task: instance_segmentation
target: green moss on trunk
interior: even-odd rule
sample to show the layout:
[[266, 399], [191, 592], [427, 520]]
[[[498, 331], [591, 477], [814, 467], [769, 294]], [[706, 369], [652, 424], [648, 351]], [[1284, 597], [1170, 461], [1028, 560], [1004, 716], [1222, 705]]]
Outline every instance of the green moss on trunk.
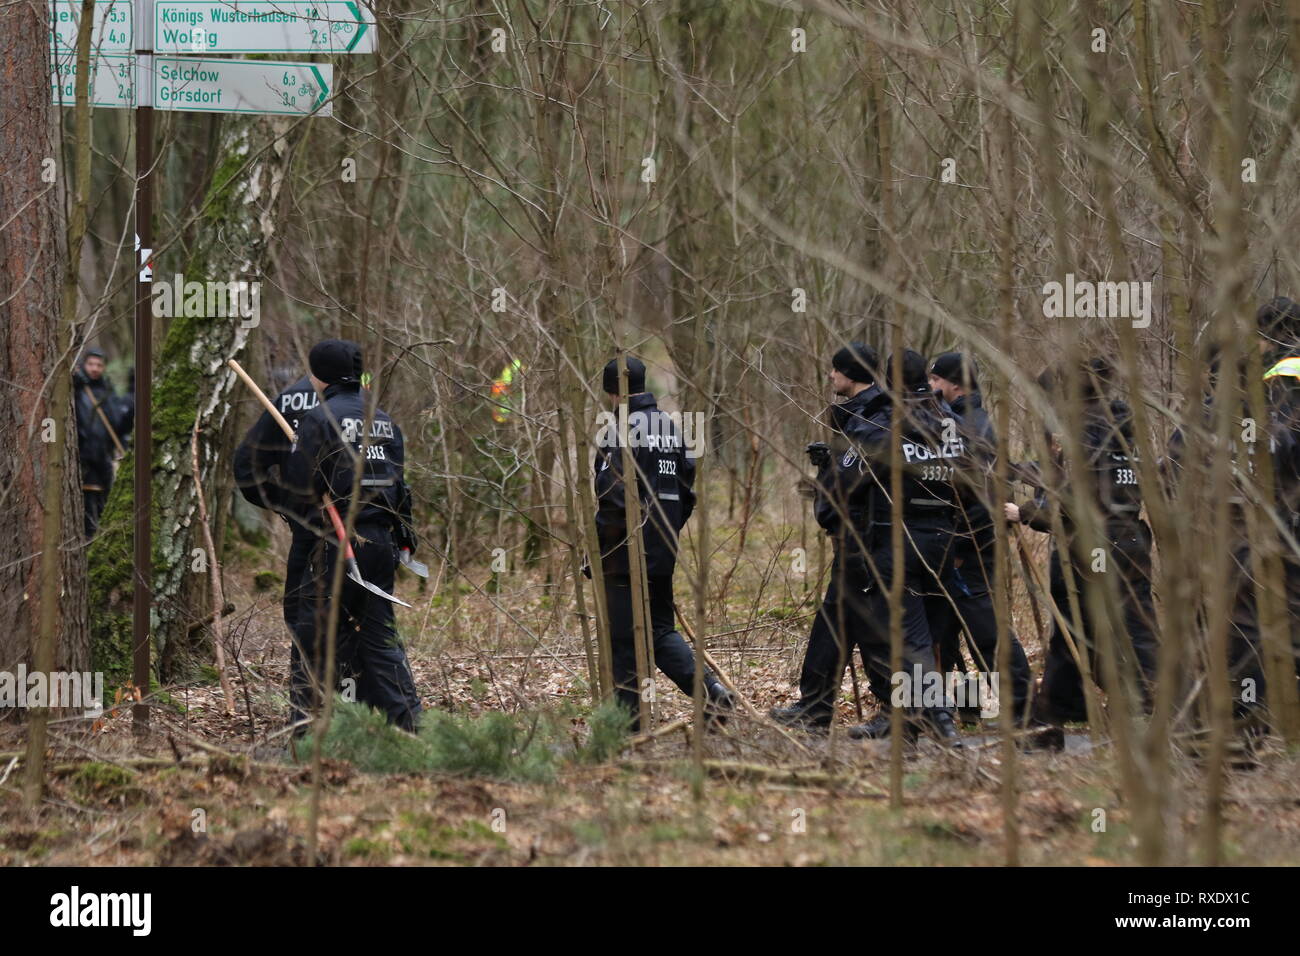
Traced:
[[[231, 483], [227, 444], [232, 440], [229, 398], [235, 379], [224, 362], [241, 354], [250, 332], [241, 316], [188, 315], [181, 309], [170, 320], [156, 360], [152, 407], [153, 601], [151, 628], [156, 675], [164, 681], [181, 675], [203, 647], [207, 630], [189, 626], [210, 612], [212, 557], [205, 554], [207, 573], [193, 570], [195, 549], [204, 549], [192, 471], [191, 439], [196, 418], [200, 421], [199, 460], [214, 536], [218, 542]], [[290, 152], [274, 122], [242, 118], [226, 120], [221, 154], [206, 198], [197, 247], [184, 270], [185, 281], [225, 281], [260, 278], [268, 237], [262, 230], [275, 219], [270, 210], [277, 198]], [[93, 665], [117, 683], [132, 673], [131, 621], [133, 568], [133, 457], [126, 457], [105, 508], [100, 533], [89, 552]], [[276, 143], [247, 166], [253, 141]], [[157, 278], [163, 281], [168, 271], [160, 267]]]

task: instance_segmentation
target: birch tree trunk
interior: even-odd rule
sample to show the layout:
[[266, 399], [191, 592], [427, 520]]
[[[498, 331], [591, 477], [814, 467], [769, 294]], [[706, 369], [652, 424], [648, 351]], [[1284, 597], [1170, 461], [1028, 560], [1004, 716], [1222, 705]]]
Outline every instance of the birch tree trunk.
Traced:
[[[211, 587], [207, 575], [214, 566], [199, 527], [189, 445], [196, 418], [200, 424], [199, 455], [202, 483], [211, 495], [214, 536], [219, 550], [232, 485], [231, 458], [236, 438], [230, 398], [235, 379], [225, 360], [240, 356], [260, 317], [224, 314], [206, 299], [200, 315], [179, 307], [173, 310], [155, 367], [153, 431], [154, 606], [152, 616], [156, 675], [164, 679], [182, 672], [190, 658], [205, 660], [211, 655], [189, 646], [191, 622], [204, 620], [211, 609]], [[263, 282], [277, 222], [276, 208], [300, 129], [285, 119], [238, 119], [223, 123], [217, 163], [197, 222], [195, 251], [182, 271], [185, 282]], [[131, 531], [132, 483], [124, 481], [116, 483], [104, 512], [104, 531], [90, 551], [92, 619], [95, 663], [108, 674], [127, 674], [130, 663]], [[168, 269], [167, 236], [159, 237], [153, 281], [175, 283], [178, 263]], [[123, 474], [132, 473], [129, 459], [120, 466]]]

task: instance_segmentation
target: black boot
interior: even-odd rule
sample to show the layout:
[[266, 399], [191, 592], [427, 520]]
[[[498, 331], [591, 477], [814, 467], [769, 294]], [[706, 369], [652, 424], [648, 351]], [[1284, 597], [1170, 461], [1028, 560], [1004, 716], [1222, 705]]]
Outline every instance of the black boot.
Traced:
[[792, 728], [808, 730], [828, 728], [831, 722], [831, 712], [823, 707], [806, 705], [801, 701], [790, 706], [781, 708], [772, 708], [767, 715], [775, 722]]
[[1026, 741], [1028, 750], [1038, 750], [1064, 751], [1065, 737], [1063, 723], [1047, 704], [1044, 696], [1040, 694], [1035, 701], [1026, 725], [1027, 733]]
[[926, 726], [935, 738], [942, 746], [952, 749], [961, 749], [963, 745], [960, 734], [950, 711], [946, 709], [937, 709], [926, 717]]
[[891, 716], [889, 712], [883, 712], [867, 723], [853, 726], [848, 729], [848, 736], [852, 739], [887, 739], [891, 732]]
[[719, 682], [715, 681], [707, 686], [706, 690], [708, 699], [705, 705], [705, 717], [706, 725], [711, 727], [724, 725], [735, 709], [735, 696]]

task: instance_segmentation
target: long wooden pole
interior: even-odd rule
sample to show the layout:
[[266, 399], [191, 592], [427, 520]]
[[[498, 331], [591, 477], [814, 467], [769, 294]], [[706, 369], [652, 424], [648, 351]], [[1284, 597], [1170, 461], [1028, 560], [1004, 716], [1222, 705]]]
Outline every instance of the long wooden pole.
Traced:
[[123, 445], [119, 439], [100, 403], [94, 397], [94, 395], [89, 386], [83, 385], [83, 391], [91, 400], [93, 408], [104, 425], [118, 453], [119, 457], [125, 457], [126, 451]]

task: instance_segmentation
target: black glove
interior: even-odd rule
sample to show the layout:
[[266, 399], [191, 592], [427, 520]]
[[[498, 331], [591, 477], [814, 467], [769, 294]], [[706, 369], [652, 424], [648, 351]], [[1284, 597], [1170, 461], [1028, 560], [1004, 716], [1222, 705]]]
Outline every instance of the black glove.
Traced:
[[829, 446], [823, 442], [814, 442], [806, 445], [806, 452], [810, 462], [814, 467], [821, 468], [830, 464], [831, 459]]
[[418, 539], [413, 528], [404, 521], [398, 520], [393, 528], [395, 541], [398, 547], [409, 551], [412, 558], [416, 554]]

